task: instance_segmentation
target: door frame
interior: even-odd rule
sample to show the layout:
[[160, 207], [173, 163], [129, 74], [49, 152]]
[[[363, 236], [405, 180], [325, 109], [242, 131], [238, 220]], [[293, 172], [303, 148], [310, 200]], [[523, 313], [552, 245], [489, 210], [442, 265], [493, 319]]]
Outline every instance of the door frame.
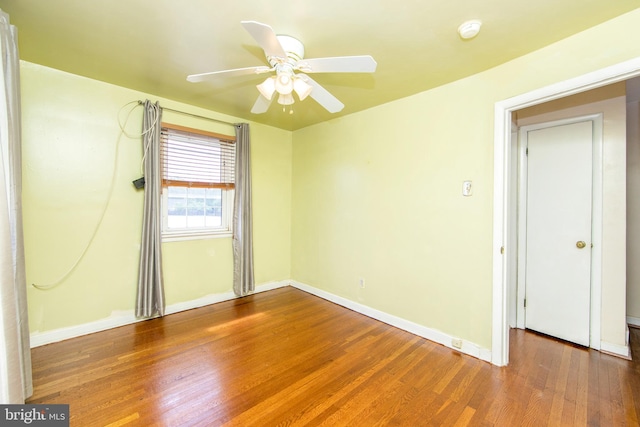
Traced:
[[511, 157], [513, 151], [511, 137], [511, 118], [514, 111], [629, 79], [640, 76], [640, 57], [608, 67], [497, 102], [494, 107], [494, 129], [493, 234], [492, 251], [493, 255], [492, 270], [492, 363], [499, 366], [507, 365], [509, 360], [509, 283], [517, 262], [515, 248], [511, 248], [507, 243], [512, 241], [513, 236], [517, 233], [516, 220], [510, 213], [516, 200], [509, 194], [514, 184], [509, 178], [514, 167]]
[[525, 329], [525, 308], [524, 304], [526, 287], [525, 282], [527, 227], [526, 215], [527, 211], [528, 163], [527, 150], [528, 146], [519, 135], [528, 130], [534, 130], [589, 121], [593, 122], [592, 143], [592, 183], [591, 260], [589, 347], [600, 350], [601, 315], [602, 263], [603, 196], [603, 169], [602, 165], [603, 157], [603, 113], [597, 113], [521, 126], [518, 130], [518, 139], [511, 144], [517, 143], [518, 161], [517, 232], [517, 268], [517, 290], [515, 298], [511, 303], [511, 308], [516, 310], [516, 328]]

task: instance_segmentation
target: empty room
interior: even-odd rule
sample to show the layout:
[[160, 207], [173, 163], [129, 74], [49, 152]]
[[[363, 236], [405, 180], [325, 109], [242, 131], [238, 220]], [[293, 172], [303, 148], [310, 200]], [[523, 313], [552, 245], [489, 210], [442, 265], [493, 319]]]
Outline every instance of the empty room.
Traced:
[[0, 0], [3, 90], [0, 117], [2, 197], [0, 207], [0, 425], [145, 426], [387, 426], [607, 426], [640, 425], [640, 43], [640, 5], [636, 0], [448, 1], [213, 1]]

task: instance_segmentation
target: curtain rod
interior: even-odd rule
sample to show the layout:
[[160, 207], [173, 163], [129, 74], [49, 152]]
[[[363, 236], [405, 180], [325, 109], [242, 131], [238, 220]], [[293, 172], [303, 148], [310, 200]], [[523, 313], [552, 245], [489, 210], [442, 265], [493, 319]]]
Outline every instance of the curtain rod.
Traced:
[[[176, 113], [185, 115], [197, 118], [208, 120], [219, 123], [229, 125], [235, 127], [236, 125], [237, 124], [221, 120], [211, 118], [194, 114], [169, 108], [165, 107], [160, 107], [164, 110], [170, 111]], [[138, 101], [139, 106], [144, 104], [144, 102], [140, 100], [138, 100]]]

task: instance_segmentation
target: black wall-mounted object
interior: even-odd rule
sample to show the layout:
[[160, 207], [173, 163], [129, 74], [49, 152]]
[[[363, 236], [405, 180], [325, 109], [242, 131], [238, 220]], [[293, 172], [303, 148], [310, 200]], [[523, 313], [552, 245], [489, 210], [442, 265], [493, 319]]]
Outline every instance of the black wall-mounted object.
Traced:
[[134, 185], [136, 189], [143, 189], [145, 185], [145, 178], [143, 177], [140, 178], [133, 181], [133, 185]]

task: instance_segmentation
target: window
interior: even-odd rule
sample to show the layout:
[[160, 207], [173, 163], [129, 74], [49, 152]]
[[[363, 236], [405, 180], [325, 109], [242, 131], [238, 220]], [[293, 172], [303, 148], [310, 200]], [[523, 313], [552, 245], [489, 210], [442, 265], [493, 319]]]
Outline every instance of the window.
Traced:
[[227, 136], [163, 123], [160, 138], [163, 195], [162, 200], [163, 222], [163, 240], [176, 240], [222, 236], [231, 234], [231, 220], [234, 188], [235, 166], [235, 137]]

